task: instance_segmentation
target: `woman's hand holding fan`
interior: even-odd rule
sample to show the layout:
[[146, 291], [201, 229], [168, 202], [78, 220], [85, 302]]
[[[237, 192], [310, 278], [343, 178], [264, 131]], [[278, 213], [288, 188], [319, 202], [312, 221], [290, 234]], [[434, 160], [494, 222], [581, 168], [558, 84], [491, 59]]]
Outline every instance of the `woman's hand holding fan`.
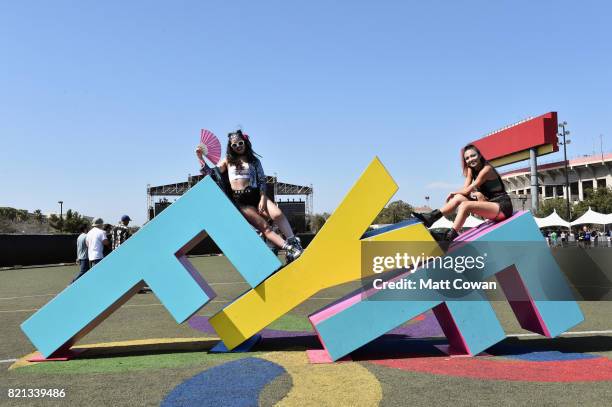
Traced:
[[209, 175], [212, 170], [206, 163], [205, 158], [212, 162], [213, 166], [218, 163], [221, 156], [221, 145], [219, 139], [210, 131], [205, 129], [201, 129], [200, 143], [195, 151], [201, 166], [200, 172], [204, 175]]

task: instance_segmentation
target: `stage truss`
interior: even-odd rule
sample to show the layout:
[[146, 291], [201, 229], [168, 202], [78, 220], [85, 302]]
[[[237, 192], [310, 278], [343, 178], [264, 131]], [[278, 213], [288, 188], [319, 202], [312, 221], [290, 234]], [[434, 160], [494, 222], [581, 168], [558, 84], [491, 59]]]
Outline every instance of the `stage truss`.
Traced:
[[[187, 190], [193, 186], [204, 177], [200, 175], [189, 175], [187, 182], [182, 182], [156, 186], [147, 185], [147, 219], [150, 220], [150, 213], [149, 209], [153, 207], [154, 203], [154, 197], [165, 197], [180, 196], [184, 194]], [[306, 204], [306, 215], [309, 216], [313, 214], [313, 189], [312, 185], [308, 186], [304, 186], [279, 182], [275, 176], [266, 176], [267, 185], [273, 188], [275, 197], [294, 196], [303, 196]]]

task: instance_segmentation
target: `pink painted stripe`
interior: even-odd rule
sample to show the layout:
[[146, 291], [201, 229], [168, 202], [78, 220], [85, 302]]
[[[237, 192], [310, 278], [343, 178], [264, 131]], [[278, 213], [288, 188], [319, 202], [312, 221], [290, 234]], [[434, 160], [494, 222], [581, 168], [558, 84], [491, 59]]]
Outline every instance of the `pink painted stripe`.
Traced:
[[[352, 305], [362, 301], [370, 297], [379, 291], [379, 290], [373, 287], [367, 290], [358, 292], [357, 294], [350, 295], [329, 306], [310, 315], [309, 318], [312, 324], [317, 324], [338, 313], [348, 308]], [[400, 280], [409, 276], [413, 275], [417, 272], [423, 269], [417, 269], [414, 274], [409, 271], [402, 273], [387, 281], [391, 282]]]
[[[309, 359], [309, 363], [314, 364], [326, 364], [334, 362], [326, 351], [317, 349], [310, 349], [306, 351], [308, 359]], [[353, 361], [349, 354], [337, 361], [340, 362]]]
[[309, 319], [313, 325], [317, 324], [330, 317], [348, 308], [352, 305], [358, 303], [363, 295], [362, 293], [359, 293], [343, 300], [333, 305], [323, 309], [309, 316]]

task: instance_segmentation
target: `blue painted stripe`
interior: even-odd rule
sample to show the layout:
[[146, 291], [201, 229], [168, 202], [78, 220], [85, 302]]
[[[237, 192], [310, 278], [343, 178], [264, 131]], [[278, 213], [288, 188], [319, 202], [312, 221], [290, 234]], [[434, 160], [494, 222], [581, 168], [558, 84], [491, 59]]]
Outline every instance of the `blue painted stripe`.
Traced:
[[228, 406], [237, 407], [258, 405], [259, 394], [265, 386], [277, 377], [285, 373], [285, 369], [274, 363], [258, 358], [246, 358], [227, 363], [205, 370], [182, 383], [173, 389], [161, 403], [161, 407], [190, 406]]
[[390, 225], [380, 228], [372, 230], [367, 232], [362, 235], [361, 239], [364, 239], [368, 238], [385, 233], [408, 226], [419, 223], [421, 222], [413, 218], [411, 218], [406, 220]]

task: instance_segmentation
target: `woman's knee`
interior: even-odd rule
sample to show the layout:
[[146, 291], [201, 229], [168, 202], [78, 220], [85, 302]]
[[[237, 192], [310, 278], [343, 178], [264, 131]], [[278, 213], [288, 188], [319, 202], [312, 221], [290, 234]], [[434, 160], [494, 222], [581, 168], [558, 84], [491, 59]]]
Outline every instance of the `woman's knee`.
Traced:
[[276, 220], [282, 217], [283, 215], [282, 211], [281, 211], [275, 203], [269, 201], [267, 209], [270, 216], [273, 220]]
[[471, 201], [462, 201], [458, 206], [458, 211], [463, 212], [471, 210], [473, 206]]
[[462, 202], [466, 202], [467, 200], [467, 198], [462, 195], [457, 194], [457, 195], [454, 196], [451, 201], [454, 205], [454, 206], [458, 207]]

